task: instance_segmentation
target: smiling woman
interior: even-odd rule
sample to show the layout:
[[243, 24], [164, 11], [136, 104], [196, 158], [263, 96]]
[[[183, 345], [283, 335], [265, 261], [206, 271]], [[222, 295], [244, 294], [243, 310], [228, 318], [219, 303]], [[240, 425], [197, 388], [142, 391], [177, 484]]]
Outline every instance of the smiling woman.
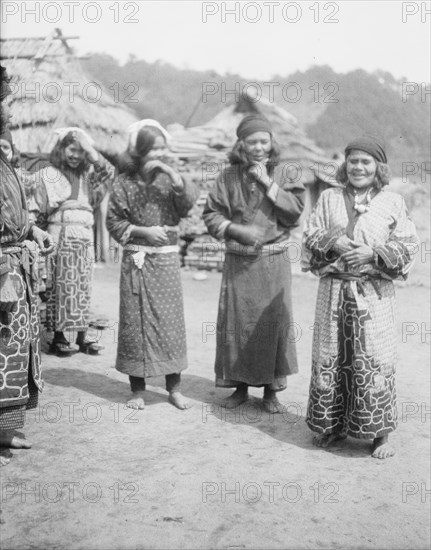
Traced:
[[75, 127], [55, 130], [56, 142], [50, 154], [50, 162], [54, 165], [39, 172], [36, 202], [40, 211], [39, 222], [46, 225], [57, 246], [55, 253], [48, 260], [47, 303], [47, 329], [55, 334], [50, 348], [51, 352], [63, 357], [71, 354], [73, 350], [64, 334], [65, 330], [72, 330], [77, 332], [76, 342], [81, 352], [97, 354], [101, 347], [86, 338], [91, 292], [92, 273], [94, 260], [93, 211], [103, 199], [113, 178], [114, 170], [95, 149], [92, 139], [82, 129]]
[[217, 344], [215, 364], [216, 382], [217, 387], [236, 388], [233, 394], [223, 403], [226, 408], [233, 408], [248, 400], [248, 386], [264, 387], [263, 404], [268, 413], [282, 413], [284, 409], [275, 394], [287, 387], [287, 376], [298, 372], [295, 339], [291, 332], [294, 326], [291, 297], [291, 266], [285, 253], [291, 228], [295, 227], [304, 206], [304, 188], [301, 182], [289, 180], [279, 162], [279, 149], [268, 120], [259, 115], [250, 115], [243, 118], [237, 129], [237, 141], [229, 157], [230, 165], [219, 175], [214, 188], [209, 193], [203, 216], [211, 236], [226, 240], [226, 255], [219, 304], [217, 327]]
[[403, 198], [398, 194], [385, 190], [390, 178], [385, 150], [379, 139], [368, 135], [351, 141], [345, 150], [346, 158], [338, 173], [338, 180], [344, 187], [329, 189], [323, 192], [304, 229], [304, 252], [303, 269], [311, 271], [320, 278], [313, 344], [312, 371], [307, 416], [308, 427], [319, 434], [312, 440], [316, 446], [326, 447], [336, 440], [349, 436], [373, 441], [372, 456], [381, 459], [394, 455], [394, 450], [388, 445], [388, 436], [397, 426], [395, 379], [396, 340], [394, 279], [407, 279], [418, 243], [415, 227], [409, 218]]

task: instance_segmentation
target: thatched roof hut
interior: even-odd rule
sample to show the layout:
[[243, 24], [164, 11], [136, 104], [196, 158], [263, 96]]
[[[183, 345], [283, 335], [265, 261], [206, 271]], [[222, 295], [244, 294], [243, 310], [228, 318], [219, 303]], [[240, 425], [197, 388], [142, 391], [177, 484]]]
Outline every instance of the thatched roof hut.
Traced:
[[225, 107], [220, 113], [204, 125], [193, 128], [185, 128], [178, 124], [170, 125], [168, 129], [173, 137], [171, 145], [173, 152], [186, 161], [192, 162], [197, 159], [210, 161], [214, 159], [227, 159], [227, 153], [232, 147], [236, 140], [236, 128], [244, 116], [254, 113], [262, 114], [268, 119], [272, 126], [275, 137], [281, 148], [281, 160], [291, 167], [293, 176], [300, 170], [300, 177], [304, 184], [309, 185], [323, 182], [329, 185], [336, 185], [334, 176], [338, 165], [307, 136], [295, 117], [282, 108], [261, 96], [258, 101], [250, 94], [242, 94], [238, 102]]
[[45, 38], [1, 39], [1, 61], [13, 78], [11, 85], [13, 93], [10, 98], [12, 116], [11, 129], [17, 149], [24, 152], [47, 152], [49, 145], [50, 129], [68, 126], [79, 126], [88, 132], [102, 149], [106, 151], [119, 152], [126, 147], [126, 127], [137, 119], [133, 112], [121, 103], [115, 101], [106, 89], [86, 75], [68, 42], [74, 37], [65, 38], [58, 29]]
[[[182, 237], [189, 240], [195, 237], [194, 243], [189, 246], [184, 260], [186, 265], [200, 269], [221, 268], [224, 253], [223, 244], [218, 244], [207, 232], [201, 216], [208, 189], [218, 174], [217, 168], [221, 169], [227, 161], [227, 155], [236, 141], [236, 129], [241, 120], [248, 114], [257, 113], [264, 115], [272, 125], [274, 135], [281, 148], [281, 160], [288, 168], [287, 175], [293, 179], [299, 178], [307, 187], [306, 206], [300, 221], [301, 227], [322, 190], [330, 186], [338, 185], [335, 179], [338, 163], [333, 160], [308, 137], [298, 123], [297, 119], [282, 108], [262, 97], [258, 99], [244, 93], [237, 102], [227, 106], [210, 121], [200, 127], [186, 128], [176, 123], [167, 127], [172, 137], [170, 146], [173, 154], [184, 162], [184, 169], [188, 171], [202, 191], [200, 199], [192, 211], [188, 219], [182, 222]], [[214, 258], [210, 257], [213, 251]]]

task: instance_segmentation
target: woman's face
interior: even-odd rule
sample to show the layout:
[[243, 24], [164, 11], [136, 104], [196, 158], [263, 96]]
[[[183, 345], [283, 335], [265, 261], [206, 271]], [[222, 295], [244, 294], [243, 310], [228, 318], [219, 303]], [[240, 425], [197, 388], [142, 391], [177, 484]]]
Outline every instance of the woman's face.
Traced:
[[142, 169], [148, 161], [155, 160], [160, 160], [166, 153], [166, 142], [162, 136], [157, 136], [151, 149], [145, 156], [140, 159], [140, 168]]
[[85, 155], [84, 149], [77, 142], [73, 142], [64, 148], [64, 156], [66, 164], [72, 169], [76, 169], [81, 163], [84, 159]]
[[358, 189], [366, 188], [374, 182], [377, 168], [377, 163], [373, 156], [365, 152], [358, 150], [352, 150], [348, 156], [346, 163], [346, 168], [348, 179], [352, 186]]
[[263, 162], [269, 158], [269, 154], [272, 148], [272, 144], [271, 135], [267, 132], [263, 132], [259, 131], [249, 135], [243, 140], [244, 146], [244, 150], [246, 154], [250, 161]]
[[0, 139], [0, 148], [3, 153], [6, 157], [8, 161], [11, 161], [13, 156], [13, 152], [11, 144], [6, 140], [2, 139]]

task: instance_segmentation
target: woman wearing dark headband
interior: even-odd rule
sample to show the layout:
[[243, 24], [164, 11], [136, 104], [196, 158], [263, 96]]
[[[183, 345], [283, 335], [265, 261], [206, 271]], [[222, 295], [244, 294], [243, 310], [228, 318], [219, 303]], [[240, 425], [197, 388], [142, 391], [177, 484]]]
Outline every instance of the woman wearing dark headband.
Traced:
[[279, 150], [268, 121], [259, 115], [251, 115], [244, 118], [237, 128], [237, 141], [229, 157], [230, 165], [220, 173], [214, 188], [209, 194], [203, 217], [211, 235], [226, 241], [226, 254], [220, 298], [217, 326], [217, 344], [215, 366], [216, 386], [237, 389], [223, 404], [228, 408], [233, 408], [248, 400], [248, 386], [264, 387], [263, 406], [270, 414], [284, 411], [275, 393], [286, 388], [286, 376], [298, 372], [291, 298], [291, 265], [287, 254], [290, 229], [295, 226], [304, 206], [304, 187], [298, 182], [290, 182], [285, 176], [279, 161]]
[[307, 417], [308, 427], [317, 433], [313, 441], [318, 447], [326, 447], [335, 441], [349, 436], [373, 441], [372, 457], [383, 459], [395, 454], [388, 442], [388, 436], [397, 426], [395, 379], [396, 341], [394, 279], [405, 279], [411, 267], [418, 242], [414, 225], [408, 216], [403, 197], [386, 189], [390, 174], [384, 147], [380, 140], [371, 136], [363, 136], [352, 141], [345, 149], [345, 162], [339, 167], [338, 180], [343, 186], [324, 191], [309, 219], [304, 234], [304, 256], [303, 269], [311, 271], [320, 278], [313, 343], [312, 370]]

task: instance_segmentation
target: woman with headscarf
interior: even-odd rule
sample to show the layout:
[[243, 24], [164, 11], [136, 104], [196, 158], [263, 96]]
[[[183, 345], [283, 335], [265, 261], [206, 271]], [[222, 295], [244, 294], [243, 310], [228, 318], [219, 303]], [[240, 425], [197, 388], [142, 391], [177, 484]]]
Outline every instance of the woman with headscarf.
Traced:
[[180, 392], [181, 372], [187, 368], [187, 356], [183, 300], [178, 249], [178, 225], [181, 219], [187, 215], [197, 197], [193, 184], [182, 178], [167, 162], [165, 155], [169, 135], [155, 120], [147, 119], [134, 124], [129, 129], [129, 142], [127, 154], [122, 157], [130, 159], [119, 168], [124, 171], [114, 183], [107, 214], [107, 227], [112, 237], [123, 246], [120, 287], [120, 315], [116, 369], [129, 376], [132, 395], [126, 405], [131, 408], [144, 409], [145, 405], [144, 398], [147, 378], [164, 375], [170, 402], [180, 409], [187, 409], [190, 405]]
[[[36, 263], [37, 254], [29, 241], [35, 241], [41, 250], [47, 253], [52, 249], [52, 240], [50, 236], [30, 222], [23, 186], [11, 163], [13, 154], [12, 139], [10, 133], [6, 128], [10, 117], [4, 101], [11, 91], [6, 70], [1, 66], [0, 95], [0, 177], [1, 181], [0, 194], [0, 337], [0, 447], [23, 448], [29, 449], [32, 445], [16, 431], [24, 426], [26, 409], [35, 408], [38, 402], [38, 392], [42, 390], [39, 319], [34, 289], [34, 267]], [[9, 463], [9, 457], [0, 456], [0, 466]]]
[[296, 225], [304, 206], [304, 187], [300, 182], [288, 180], [286, 169], [279, 162], [279, 150], [268, 121], [260, 115], [245, 116], [237, 129], [237, 141], [229, 157], [230, 165], [222, 171], [208, 197], [203, 216], [211, 236], [226, 240], [226, 255], [218, 311], [216, 357], [215, 362], [216, 386], [226, 388], [236, 387], [235, 392], [223, 403], [226, 408], [233, 408], [248, 400], [248, 386], [264, 387], [263, 406], [270, 413], [283, 413], [283, 408], [275, 393], [286, 388], [286, 376], [298, 372], [291, 295], [291, 269], [288, 252], [290, 231]]
[[313, 342], [312, 369], [307, 417], [307, 425], [318, 434], [312, 442], [319, 447], [326, 447], [335, 441], [349, 436], [373, 441], [372, 457], [383, 459], [395, 454], [388, 442], [388, 436], [397, 426], [395, 381], [396, 341], [394, 279], [405, 280], [413, 262], [413, 256], [418, 247], [418, 240], [414, 225], [408, 216], [403, 197], [386, 189], [391, 177], [383, 144], [379, 138], [367, 135], [350, 141], [345, 150], [345, 162], [340, 166], [337, 178], [343, 187], [324, 190], [309, 219], [304, 232], [304, 247], [303, 270], [309, 270], [320, 278], [317, 300]]
[[56, 244], [56, 251], [49, 259], [48, 271], [46, 320], [47, 330], [55, 333], [49, 350], [62, 358], [74, 352], [64, 334], [66, 330], [77, 334], [76, 343], [82, 353], [97, 354], [102, 347], [86, 336], [89, 323], [89, 313], [94, 262], [93, 212], [103, 199], [114, 176], [114, 169], [95, 149], [93, 140], [81, 128], [71, 127], [55, 130], [55, 143], [51, 151], [50, 160], [52, 166], [40, 170], [36, 175], [40, 183], [38, 190], [38, 200], [40, 211], [44, 214], [48, 230]]

